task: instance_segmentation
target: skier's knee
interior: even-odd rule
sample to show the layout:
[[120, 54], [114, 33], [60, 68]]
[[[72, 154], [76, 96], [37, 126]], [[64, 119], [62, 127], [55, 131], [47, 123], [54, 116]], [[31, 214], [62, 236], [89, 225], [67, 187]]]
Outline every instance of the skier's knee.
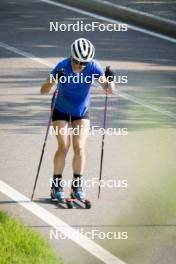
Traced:
[[77, 156], [82, 156], [84, 153], [84, 147], [83, 146], [78, 144], [79, 145], [74, 146], [74, 154]]
[[58, 149], [58, 152], [65, 156], [66, 156], [67, 153], [69, 149], [69, 145], [67, 144], [68, 145], [64, 144], [61, 144]]

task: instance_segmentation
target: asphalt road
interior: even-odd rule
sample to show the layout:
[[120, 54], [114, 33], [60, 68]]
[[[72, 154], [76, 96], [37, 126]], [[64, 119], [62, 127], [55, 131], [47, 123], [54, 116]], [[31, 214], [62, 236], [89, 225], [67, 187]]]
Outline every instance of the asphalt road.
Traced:
[[176, 11], [176, 1], [174, 0], [162, 0], [164, 1], [156, 0], [145, 1], [127, 0], [111, 0], [111, 2], [112, 2], [118, 5], [118, 4], [121, 5], [134, 9], [151, 14], [164, 18], [166, 18], [175, 21], [176, 19], [176, 15], [175, 17]]
[[[76, 38], [82, 36], [88, 38], [96, 45], [96, 58], [102, 66], [111, 65], [117, 75], [128, 75], [128, 84], [119, 84], [117, 95], [109, 96], [108, 109], [108, 127], [128, 128], [128, 136], [107, 136], [105, 143], [105, 152], [103, 172], [103, 179], [127, 180], [129, 186], [125, 189], [119, 188], [102, 188], [101, 200], [97, 201], [97, 186], [87, 189], [87, 194], [92, 200], [93, 206], [91, 210], [84, 210], [77, 208], [71, 211], [63, 209], [49, 202], [49, 179], [52, 174], [52, 159], [57, 144], [53, 135], [49, 137], [36, 191], [35, 202], [73, 227], [86, 231], [94, 229], [101, 231], [128, 232], [128, 239], [104, 240], [96, 238], [94, 241], [128, 264], [171, 264], [175, 263], [176, 228], [175, 183], [175, 158], [176, 94], [175, 90], [176, 76], [176, 62], [175, 44], [146, 34], [130, 30], [126, 32], [49, 32], [49, 21], [58, 21], [65, 24], [81, 20], [88, 23], [96, 19], [39, 1], [9, 1], [1, 0], [1, 8], [0, 29], [2, 42], [19, 50], [0, 48], [0, 58], [1, 130], [0, 135], [1, 179], [12, 187], [30, 198], [43, 142], [49, 113], [51, 95], [43, 96], [39, 94], [40, 85], [52, 68], [46, 65], [46, 61], [54, 66], [62, 58], [69, 56], [69, 45]], [[44, 234], [59, 255], [69, 263], [92, 263], [98, 264], [102, 262], [73, 242], [68, 240], [49, 239], [51, 227], [7, 197], [0, 193], [1, 207], [7, 209], [13, 216], [21, 218], [26, 225], [30, 225]], [[85, 178], [98, 177], [99, 170], [101, 137], [97, 134], [88, 138]], [[100, 88], [92, 87], [91, 124], [102, 126], [103, 116], [104, 97]], [[71, 178], [71, 168], [72, 150], [67, 157], [67, 163], [64, 173], [65, 180]], [[20, 50], [46, 60], [38, 62], [18, 54]]]

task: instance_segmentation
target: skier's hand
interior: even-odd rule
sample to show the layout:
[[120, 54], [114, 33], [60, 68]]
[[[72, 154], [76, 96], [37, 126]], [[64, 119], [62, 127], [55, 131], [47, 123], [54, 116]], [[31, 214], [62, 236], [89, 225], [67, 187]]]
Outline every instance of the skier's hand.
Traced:
[[41, 87], [40, 92], [42, 95], [48, 94], [54, 84], [54, 82], [50, 83], [48, 79], [47, 79], [45, 83], [43, 83]]
[[103, 89], [105, 93], [106, 94], [110, 94], [114, 92], [115, 88], [114, 82], [112, 81], [107, 81], [106, 77], [105, 76], [101, 76], [99, 79], [99, 83], [100, 85]]
[[114, 80], [114, 73], [111, 69], [110, 71], [110, 66], [106, 66], [105, 72], [105, 76], [108, 82], [110, 82]]
[[107, 88], [105, 88], [105, 93], [108, 94], [112, 94], [115, 90], [114, 75], [114, 73], [111, 69], [110, 71], [110, 66], [106, 66], [105, 73], [105, 75], [107, 83]]
[[[53, 86], [56, 84], [55, 80], [53, 79], [50, 80], [50, 76], [49, 76], [46, 81], [41, 87], [41, 90], [40, 91], [42, 95], [48, 94]], [[61, 78], [64, 74], [64, 70], [63, 68], [59, 70], [57, 70], [57, 71], [53, 76], [55, 79], [56, 77], [59, 82], [60, 76]]]

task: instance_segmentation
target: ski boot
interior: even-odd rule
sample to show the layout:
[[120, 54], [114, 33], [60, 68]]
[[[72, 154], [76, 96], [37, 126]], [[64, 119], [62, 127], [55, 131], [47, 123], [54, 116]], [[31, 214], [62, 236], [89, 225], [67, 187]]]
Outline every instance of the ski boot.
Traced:
[[52, 182], [51, 190], [50, 191], [50, 195], [52, 200], [55, 199], [59, 200], [58, 201], [58, 203], [65, 204], [66, 204], [68, 208], [73, 208], [72, 200], [70, 198], [66, 198], [63, 190], [62, 183], [62, 179], [60, 178], [54, 178]]

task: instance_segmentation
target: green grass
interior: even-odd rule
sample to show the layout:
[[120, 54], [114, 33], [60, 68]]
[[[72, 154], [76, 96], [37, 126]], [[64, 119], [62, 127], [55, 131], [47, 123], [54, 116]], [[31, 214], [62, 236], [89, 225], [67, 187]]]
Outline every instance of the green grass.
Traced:
[[35, 232], [30, 228], [23, 225], [23, 224], [16, 220], [11, 219], [6, 212], [0, 210], [0, 263], [3, 264], [63, 264], [63, 262], [55, 256], [55, 254], [49, 246], [47, 240], [42, 237], [39, 233]]

